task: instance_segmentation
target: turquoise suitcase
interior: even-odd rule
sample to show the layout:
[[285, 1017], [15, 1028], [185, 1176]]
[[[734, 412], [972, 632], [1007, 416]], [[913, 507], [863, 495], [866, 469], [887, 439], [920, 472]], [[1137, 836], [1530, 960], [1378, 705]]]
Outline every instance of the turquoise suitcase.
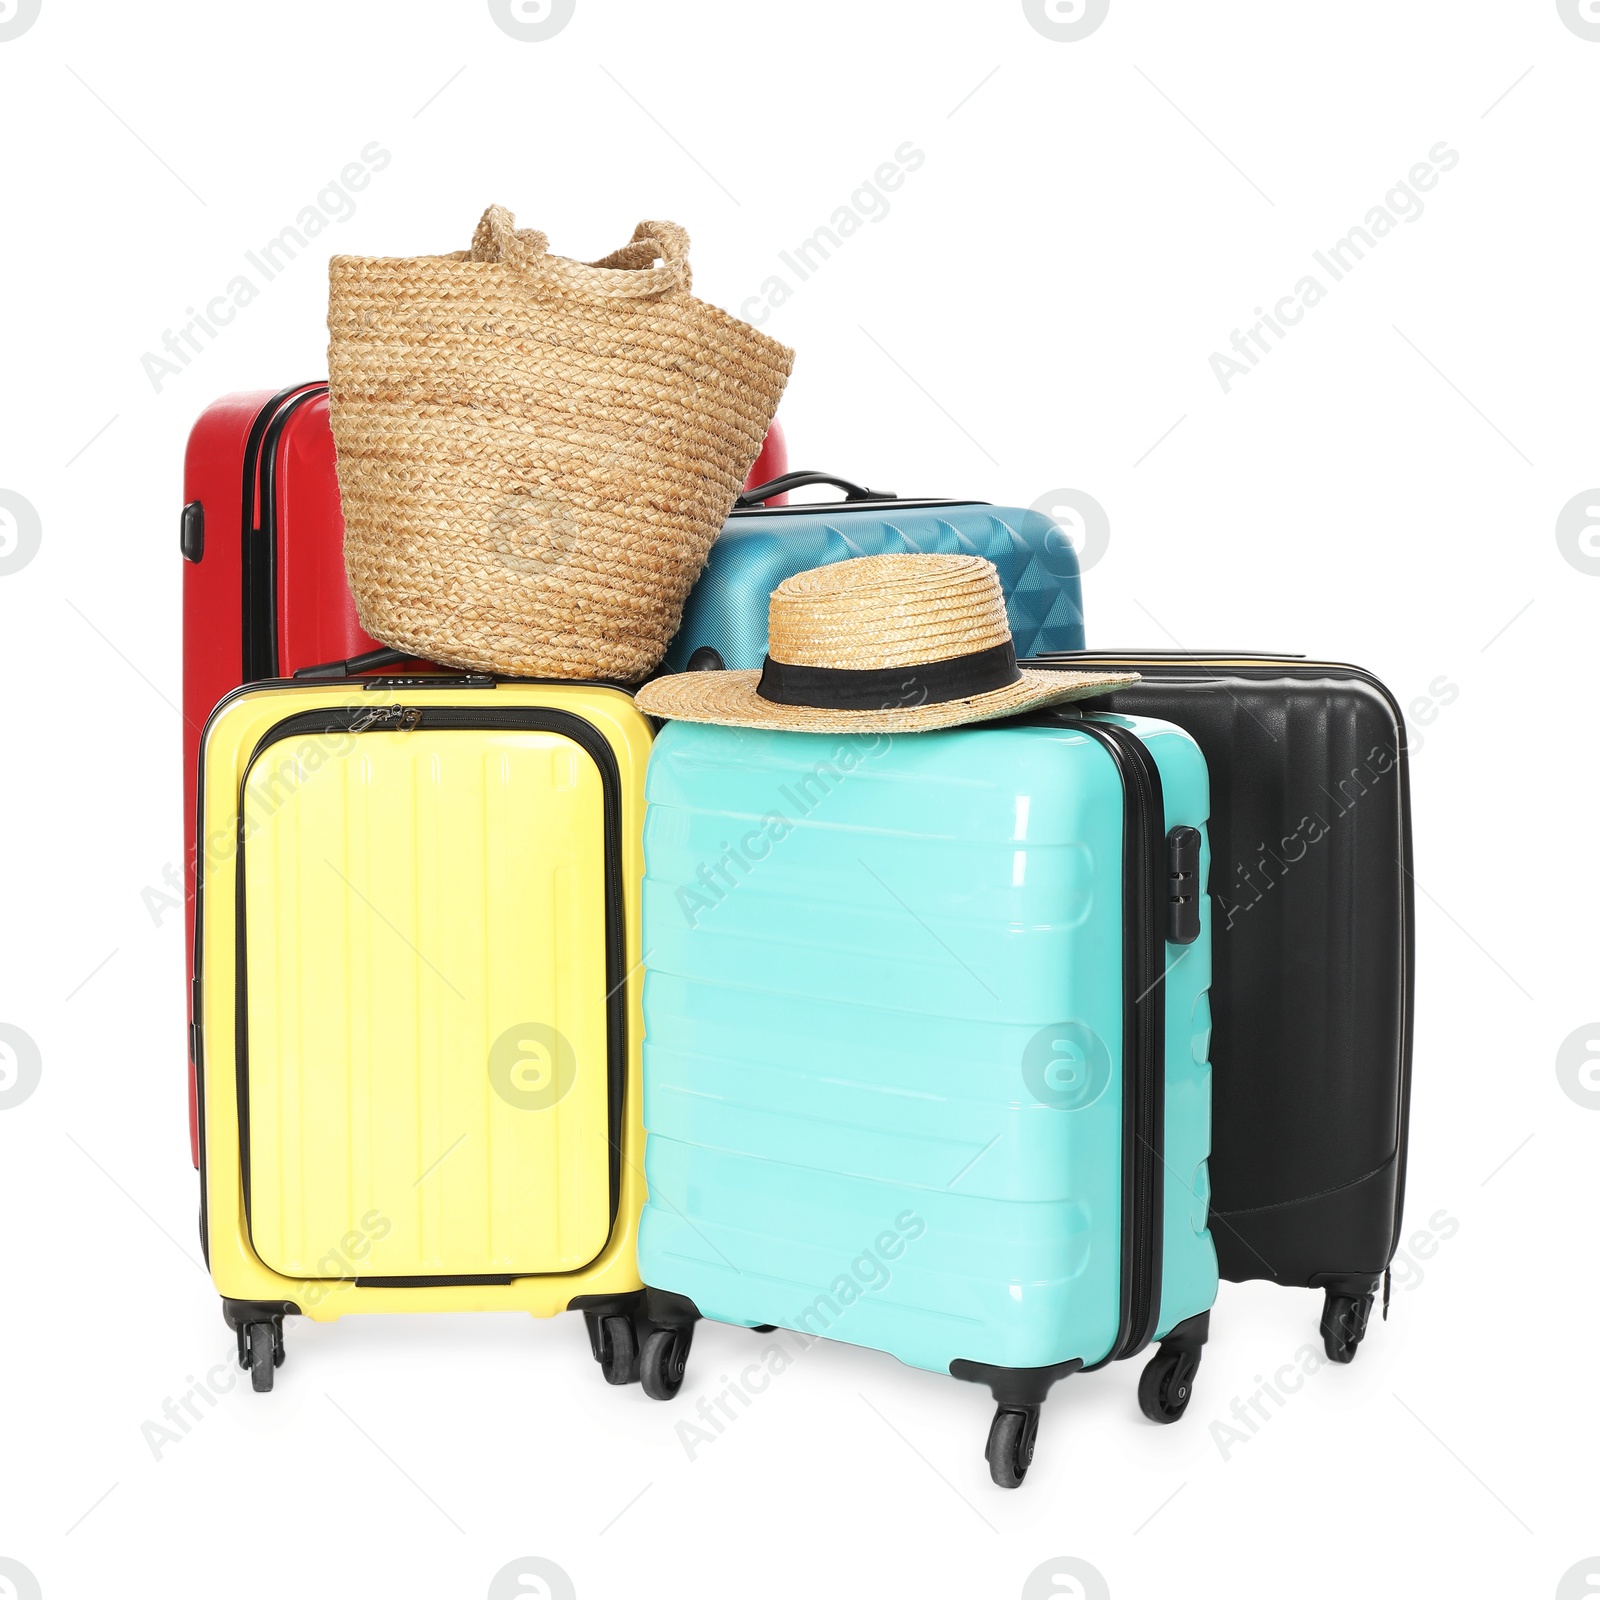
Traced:
[[661, 730], [648, 765], [644, 888], [646, 1201], [638, 1249], [651, 1312], [640, 1377], [655, 1399], [677, 1394], [696, 1317], [873, 1347], [916, 1366], [987, 1384], [998, 1404], [986, 1451], [995, 1482], [1016, 1486], [1030, 1464], [1040, 1407], [1053, 1381], [1161, 1345], [1140, 1379], [1140, 1405], [1154, 1421], [1175, 1421], [1188, 1404], [1219, 1276], [1207, 1224], [1210, 1118], [1207, 770], [1195, 741], [1163, 721], [1059, 709], [1003, 723], [911, 734], [807, 735], [671, 722]]

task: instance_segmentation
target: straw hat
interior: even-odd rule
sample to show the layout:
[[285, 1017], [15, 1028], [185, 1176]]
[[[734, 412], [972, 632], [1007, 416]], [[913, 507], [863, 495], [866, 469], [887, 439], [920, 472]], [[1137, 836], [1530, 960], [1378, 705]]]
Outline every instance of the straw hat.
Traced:
[[768, 657], [761, 671], [692, 672], [654, 680], [637, 690], [639, 708], [662, 718], [780, 730], [828, 732], [933, 730], [998, 718], [1099, 693], [1138, 680], [1135, 673], [1041, 671], [1018, 668], [996, 567], [979, 556], [936, 554], [896, 554], [858, 558], [812, 569], [785, 580], [770, 597]]

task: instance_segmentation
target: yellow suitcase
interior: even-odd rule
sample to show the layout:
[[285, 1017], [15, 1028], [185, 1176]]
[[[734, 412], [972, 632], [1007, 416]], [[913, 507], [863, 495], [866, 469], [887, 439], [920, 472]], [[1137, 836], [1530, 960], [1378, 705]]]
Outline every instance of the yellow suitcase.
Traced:
[[635, 1238], [644, 1191], [640, 1105], [642, 815], [651, 726], [626, 692], [604, 686], [422, 675], [248, 686], [221, 701], [203, 735], [198, 808], [195, 1006], [201, 1137], [202, 1231], [212, 1275], [255, 1389], [271, 1389], [287, 1314], [327, 1321], [355, 1312], [521, 1309], [543, 1317], [571, 1307], [585, 1311], [594, 1354], [613, 1383], [636, 1378], [640, 1305]]

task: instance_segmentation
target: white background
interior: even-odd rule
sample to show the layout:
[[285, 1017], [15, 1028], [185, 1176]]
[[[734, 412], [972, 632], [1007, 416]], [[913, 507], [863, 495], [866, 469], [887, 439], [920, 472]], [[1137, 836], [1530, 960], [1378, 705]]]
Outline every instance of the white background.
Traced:
[[[1600, 1554], [1594, 1475], [1598, 1097], [1561, 1091], [1557, 1047], [1600, 1013], [1596, 981], [1596, 558], [1563, 559], [1557, 514], [1599, 479], [1595, 187], [1600, 52], [1547, 1], [1299, 6], [1119, 0], [1089, 38], [1058, 43], [1031, 26], [1020, 4], [659, 5], [590, 0], [547, 42], [512, 39], [483, 4], [44, 4], [32, 28], [0, 43], [0, 485], [38, 510], [38, 555], [0, 577], [0, 658], [5, 696], [0, 1020], [37, 1042], [43, 1079], [0, 1123], [0, 1555], [26, 1565], [43, 1594], [480, 1595], [513, 1557], [556, 1561], [578, 1595], [1015, 1595], [1050, 1557], [1091, 1562], [1112, 1596], [1554, 1595], [1572, 1564]], [[908, 139], [927, 160], [764, 325], [800, 352], [782, 411], [796, 462], [893, 488], [1022, 504], [1069, 486], [1105, 507], [1112, 538], [1085, 581], [1090, 643], [1286, 648], [1368, 665], [1409, 705], [1443, 677], [1458, 693], [1414, 719], [1419, 995], [1407, 1241], [1445, 1217], [1351, 1368], [1325, 1368], [1226, 1459], [1210, 1424], [1317, 1336], [1314, 1294], [1224, 1284], [1190, 1414], [1165, 1430], [1137, 1414], [1137, 1362], [1059, 1386], [1045, 1411], [1036, 1466], [1019, 1493], [992, 1488], [982, 1459], [987, 1393], [844, 1346], [820, 1344], [691, 1462], [673, 1425], [756, 1353], [752, 1333], [702, 1324], [678, 1402], [604, 1386], [576, 1317], [381, 1318], [289, 1327], [289, 1359], [270, 1398], [239, 1382], [157, 1461], [140, 1426], [232, 1349], [198, 1253], [185, 1119], [181, 916], [149, 909], [180, 852], [178, 515], [185, 434], [210, 398], [323, 373], [326, 255], [459, 249], [490, 200], [587, 259], [661, 215], [690, 229], [699, 294], [736, 309]], [[140, 362], [375, 139], [393, 156], [355, 205], [159, 392]], [[1460, 161], [1283, 342], [1225, 395], [1208, 362], [1444, 140]], [[1045, 1575], [1029, 1594], [1086, 1592]]]

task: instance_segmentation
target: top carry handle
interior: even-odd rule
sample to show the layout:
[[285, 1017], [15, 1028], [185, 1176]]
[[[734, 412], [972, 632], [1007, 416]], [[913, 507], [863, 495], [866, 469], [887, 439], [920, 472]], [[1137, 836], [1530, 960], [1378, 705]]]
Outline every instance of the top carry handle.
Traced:
[[843, 490], [845, 502], [895, 500], [896, 494], [872, 490], [831, 474], [807, 470], [796, 470], [745, 491], [735, 500], [735, 509], [750, 509], [763, 505], [768, 500], [796, 488], [814, 485], [829, 485]]
[[303, 682], [332, 682], [358, 678], [367, 689], [493, 687], [496, 681], [493, 675], [477, 673], [464, 670], [413, 672], [396, 676], [384, 675], [374, 670], [416, 661], [426, 668], [434, 665], [404, 652], [387, 647], [379, 648], [344, 660], [308, 666], [297, 670], [293, 679]]

